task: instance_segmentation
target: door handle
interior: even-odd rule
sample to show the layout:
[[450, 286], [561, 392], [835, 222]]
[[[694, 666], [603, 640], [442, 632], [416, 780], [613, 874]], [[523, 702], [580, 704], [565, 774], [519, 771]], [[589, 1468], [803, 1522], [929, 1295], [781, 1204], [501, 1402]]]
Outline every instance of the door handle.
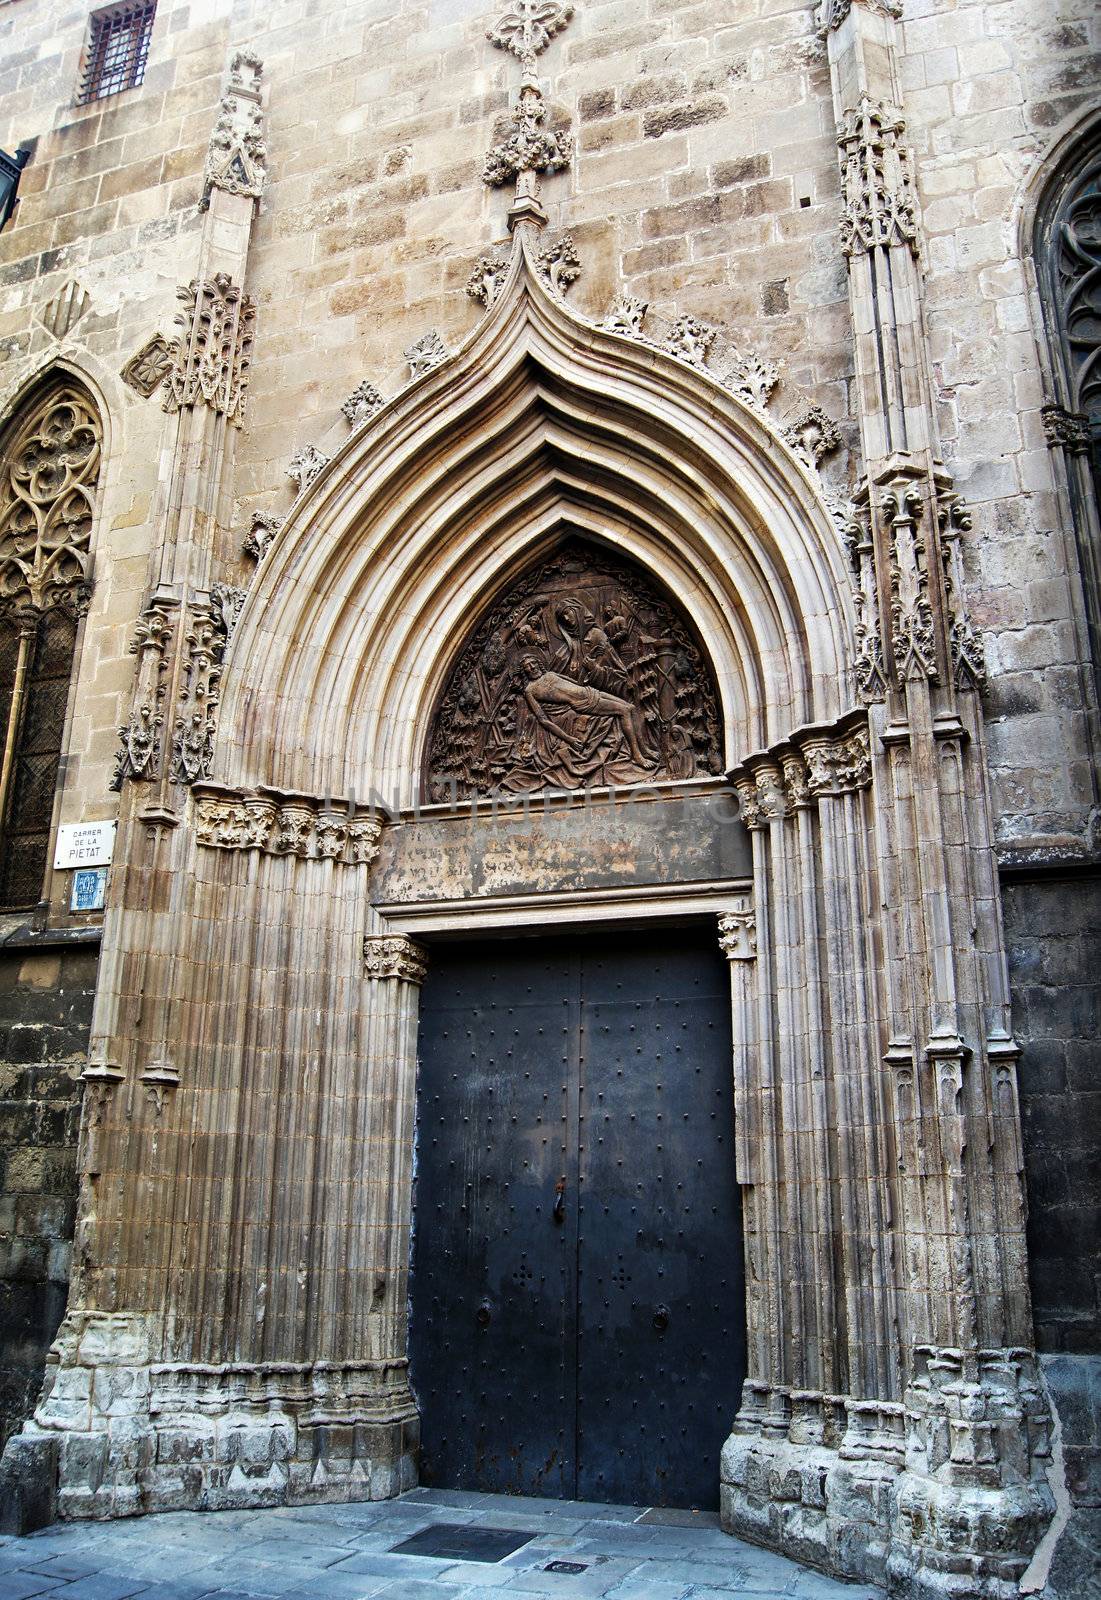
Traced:
[[564, 1197], [566, 1185], [566, 1180], [563, 1176], [555, 1185], [555, 1199], [552, 1213], [552, 1217], [555, 1224], [562, 1224], [564, 1220]]
[[484, 1301], [479, 1305], [476, 1315], [476, 1321], [479, 1327], [483, 1329], [487, 1328], [491, 1321], [491, 1308], [488, 1301]]
[[667, 1307], [663, 1305], [659, 1305], [655, 1307], [652, 1320], [652, 1324], [655, 1330], [662, 1333], [666, 1330], [669, 1324], [669, 1312]]

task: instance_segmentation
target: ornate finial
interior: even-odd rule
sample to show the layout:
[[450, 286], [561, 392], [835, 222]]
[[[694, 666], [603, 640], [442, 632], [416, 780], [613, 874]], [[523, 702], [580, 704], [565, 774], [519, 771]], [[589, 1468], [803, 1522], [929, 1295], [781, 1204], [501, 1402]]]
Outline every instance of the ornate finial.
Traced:
[[546, 49], [552, 37], [566, 27], [573, 14], [573, 5], [559, 0], [515, 0], [514, 5], [486, 33], [489, 41], [500, 48], [507, 49], [519, 59], [526, 73], [535, 73], [536, 57]]
[[255, 54], [246, 50], [235, 53], [230, 64], [229, 79], [220, 104], [220, 113], [211, 137], [206, 164], [202, 209], [209, 205], [211, 191], [216, 188], [232, 193], [260, 199], [267, 179], [266, 152], [261, 105], [262, 62]]
[[512, 131], [487, 153], [483, 176], [485, 183], [496, 188], [515, 178], [516, 196], [508, 216], [510, 230], [526, 220], [541, 228], [548, 219], [538, 196], [538, 175], [563, 169], [572, 161], [573, 137], [566, 131], [548, 132], [543, 126], [548, 112], [543, 90], [535, 74], [536, 60], [556, 33], [565, 28], [573, 13], [573, 6], [560, 0], [517, 0], [486, 35], [492, 43], [513, 53], [521, 62], [523, 74], [517, 103], [511, 115]]

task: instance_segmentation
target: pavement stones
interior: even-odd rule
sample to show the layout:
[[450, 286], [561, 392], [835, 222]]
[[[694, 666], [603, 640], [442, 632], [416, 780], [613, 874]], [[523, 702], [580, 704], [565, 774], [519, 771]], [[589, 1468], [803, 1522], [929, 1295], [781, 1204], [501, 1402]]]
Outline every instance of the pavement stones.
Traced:
[[[106, 1523], [63, 1523], [23, 1538], [0, 1539], [0, 1600], [57, 1596], [59, 1600], [375, 1600], [535, 1600], [536, 1595], [571, 1600], [828, 1600], [884, 1600], [880, 1590], [833, 1580], [721, 1533], [713, 1516], [419, 1489], [395, 1501], [361, 1505], [285, 1507], [247, 1512], [169, 1513]], [[390, 1551], [413, 1533], [439, 1522], [532, 1530], [531, 1541], [497, 1563], [432, 1558]], [[579, 1574], [547, 1571], [551, 1561], [581, 1564]]]

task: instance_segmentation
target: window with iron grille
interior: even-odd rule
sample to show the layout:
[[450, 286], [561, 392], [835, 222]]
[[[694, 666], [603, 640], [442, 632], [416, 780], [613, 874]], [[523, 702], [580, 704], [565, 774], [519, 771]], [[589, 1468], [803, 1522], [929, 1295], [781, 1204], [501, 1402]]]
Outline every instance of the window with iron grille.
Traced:
[[144, 77], [157, 0], [138, 0], [138, 2], [112, 6], [93, 14], [90, 20], [90, 29], [77, 101], [83, 104], [141, 85]]
[[102, 436], [100, 420], [87, 392], [67, 377], [46, 385], [18, 416], [0, 444], [0, 910], [34, 907], [43, 893], [78, 626], [88, 600], [89, 551]]

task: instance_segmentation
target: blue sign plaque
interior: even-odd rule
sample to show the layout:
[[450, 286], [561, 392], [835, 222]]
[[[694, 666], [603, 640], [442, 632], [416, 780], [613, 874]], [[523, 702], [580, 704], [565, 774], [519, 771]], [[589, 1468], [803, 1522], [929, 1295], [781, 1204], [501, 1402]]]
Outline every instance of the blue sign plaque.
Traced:
[[74, 870], [73, 876], [70, 905], [71, 911], [90, 911], [102, 909], [104, 905], [107, 870], [106, 866]]

